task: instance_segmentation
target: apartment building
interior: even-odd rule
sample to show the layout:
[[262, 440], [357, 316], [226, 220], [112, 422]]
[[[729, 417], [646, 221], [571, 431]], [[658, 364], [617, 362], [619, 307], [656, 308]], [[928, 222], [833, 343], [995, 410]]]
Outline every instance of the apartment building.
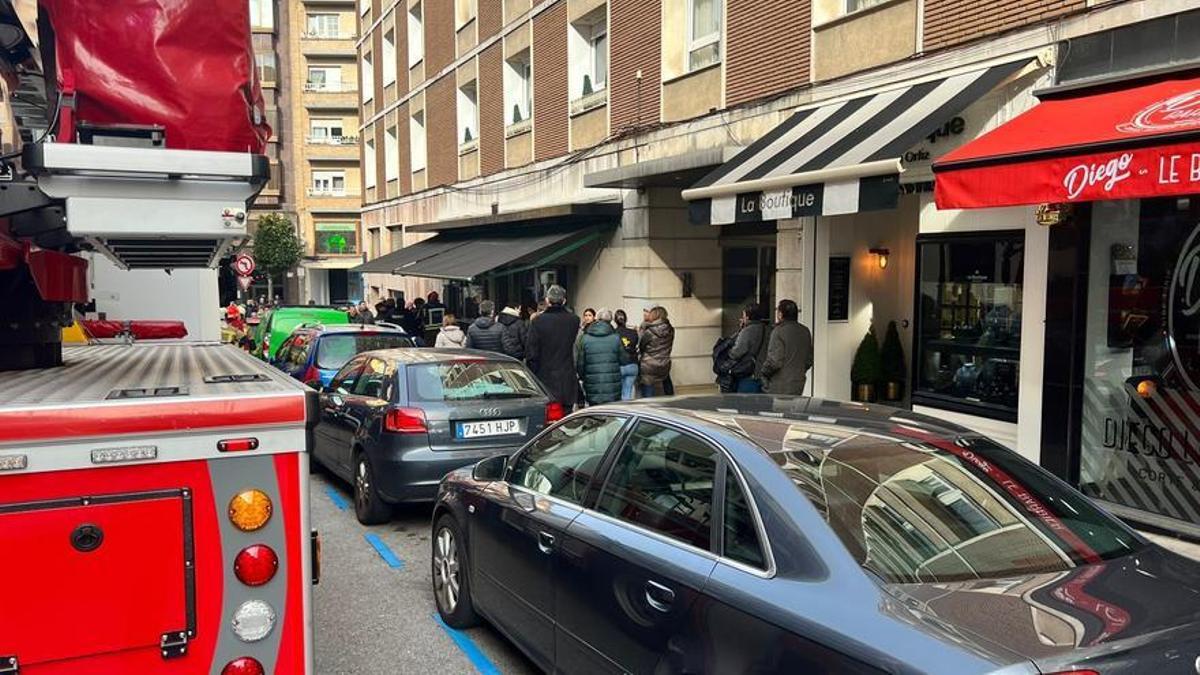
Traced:
[[795, 299], [815, 338], [816, 364], [808, 380], [811, 393], [848, 401], [853, 393], [849, 374], [855, 348], [870, 328], [880, 336], [895, 321], [911, 371], [897, 404], [977, 428], [1036, 461], [1042, 454], [1047, 307], [1052, 255], [1050, 230], [1036, 207], [971, 210], [937, 208], [933, 164], [1037, 106], [1043, 90], [1059, 96], [1113, 81], [1195, 67], [1197, 14], [1173, 0], [364, 0], [357, 7], [361, 29], [363, 174], [364, 288], [367, 298], [437, 291], [453, 310], [470, 314], [472, 296], [530, 305], [551, 282], [566, 285], [572, 307], [625, 308], [634, 321], [643, 307], [663, 305], [676, 328], [673, 374], [676, 386], [711, 386], [711, 347], [718, 336], [730, 334], [745, 303]]
[[359, 148], [360, 105], [359, 66], [356, 47], [358, 32], [355, 0], [286, 0], [289, 5], [289, 64], [291, 80], [296, 83], [288, 130], [292, 138], [290, 163], [296, 176], [296, 223], [305, 244], [304, 258], [297, 272], [300, 298], [321, 303], [343, 303], [362, 296], [359, 274], [350, 275], [347, 270], [362, 262], [359, 210], [363, 198]]

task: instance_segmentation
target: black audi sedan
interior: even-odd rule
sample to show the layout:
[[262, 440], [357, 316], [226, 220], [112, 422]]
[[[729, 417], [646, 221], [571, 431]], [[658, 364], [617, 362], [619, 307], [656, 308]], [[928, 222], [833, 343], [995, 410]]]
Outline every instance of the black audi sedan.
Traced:
[[1026, 673], [1094, 675], [1125, 673], [1196, 673], [1200, 662], [1200, 565], [1150, 543], [1060, 480], [985, 437], [935, 419], [886, 407], [763, 394], [672, 398], [585, 409], [551, 426], [513, 455], [493, 457], [448, 475], [441, 484], [433, 516], [432, 578], [438, 612], [447, 624], [462, 628], [486, 618], [546, 671], [573, 673]]
[[398, 348], [365, 352], [350, 359], [320, 392], [320, 418], [314, 432], [313, 459], [353, 486], [355, 514], [363, 524], [378, 524], [390, 518], [393, 505], [403, 502], [431, 501], [435, 496], [441, 478], [448, 472], [500, 452], [512, 453], [551, 422], [563, 418], [562, 406], [551, 401], [539, 381], [522, 363], [500, 354], [470, 350]]

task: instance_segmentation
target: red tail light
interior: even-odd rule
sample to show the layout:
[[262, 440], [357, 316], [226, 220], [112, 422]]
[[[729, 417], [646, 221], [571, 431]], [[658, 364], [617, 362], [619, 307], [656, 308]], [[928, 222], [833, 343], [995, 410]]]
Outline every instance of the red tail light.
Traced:
[[246, 438], [226, 439], [218, 441], [217, 447], [220, 452], [240, 452], [254, 450], [259, 447], [259, 442], [257, 438], [250, 437]]
[[319, 371], [313, 365], [309, 365], [302, 376], [301, 380], [304, 384], [312, 386], [317, 386], [321, 384], [321, 376]]
[[427, 433], [426, 419], [423, 411], [415, 408], [392, 407], [388, 412], [385, 419], [385, 430], [390, 432], [406, 434], [415, 433]]
[[262, 586], [271, 580], [277, 571], [279, 562], [277, 555], [268, 545], [254, 544], [243, 549], [235, 558], [234, 567], [235, 574], [242, 583], [248, 586]]
[[251, 657], [241, 657], [229, 662], [222, 670], [222, 675], [264, 675], [264, 669], [260, 662]]
[[561, 403], [552, 401], [546, 405], [545, 418], [545, 422], [548, 423], [554, 422], [563, 419], [565, 416], [565, 409]]

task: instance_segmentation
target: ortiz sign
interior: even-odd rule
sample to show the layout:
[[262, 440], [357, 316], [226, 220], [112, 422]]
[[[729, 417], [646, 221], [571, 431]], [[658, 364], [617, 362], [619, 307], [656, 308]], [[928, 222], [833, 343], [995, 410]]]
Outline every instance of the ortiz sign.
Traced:
[[936, 182], [937, 202], [940, 208], [971, 208], [1057, 202], [1076, 202], [1158, 197], [1200, 193], [1200, 142], [1188, 142], [1179, 144], [958, 169], [938, 174]]

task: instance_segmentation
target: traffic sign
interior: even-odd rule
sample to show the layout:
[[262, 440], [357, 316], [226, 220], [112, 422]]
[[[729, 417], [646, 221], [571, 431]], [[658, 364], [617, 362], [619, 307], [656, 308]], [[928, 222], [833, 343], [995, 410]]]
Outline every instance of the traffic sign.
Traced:
[[256, 266], [253, 258], [247, 254], [243, 253], [236, 256], [233, 261], [232, 266], [235, 272], [241, 276], [250, 276], [254, 271]]
[[239, 288], [243, 291], [247, 290], [253, 282], [253, 277], [244, 275], [238, 275], [237, 280]]

